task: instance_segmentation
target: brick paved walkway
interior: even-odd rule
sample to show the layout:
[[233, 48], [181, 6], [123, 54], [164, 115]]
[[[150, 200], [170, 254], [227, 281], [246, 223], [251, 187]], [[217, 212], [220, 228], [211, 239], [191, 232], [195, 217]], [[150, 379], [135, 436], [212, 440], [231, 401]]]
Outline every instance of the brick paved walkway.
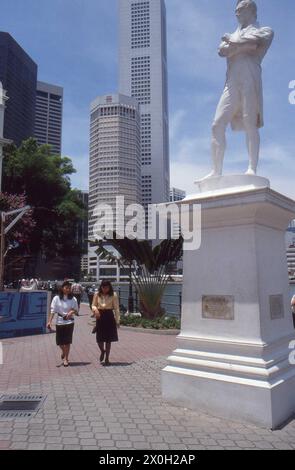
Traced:
[[175, 345], [175, 337], [120, 331], [120, 342], [113, 347], [112, 367], [106, 368], [98, 363], [98, 350], [88, 322], [87, 309], [83, 307], [84, 316], [77, 320], [75, 338], [71, 359], [72, 367], [68, 369], [61, 368], [54, 335], [4, 340], [4, 365], [0, 366], [0, 393], [38, 393], [48, 395], [44, 405], [35, 418], [27, 419], [23, 418], [4, 420], [0, 418], [0, 449], [104, 449], [108, 450], [141, 449], [170, 449], [174, 450], [223, 449], [295, 449], [295, 420], [282, 430], [273, 432], [242, 424], [223, 420], [169, 405], [162, 401], [160, 386], [160, 373]]

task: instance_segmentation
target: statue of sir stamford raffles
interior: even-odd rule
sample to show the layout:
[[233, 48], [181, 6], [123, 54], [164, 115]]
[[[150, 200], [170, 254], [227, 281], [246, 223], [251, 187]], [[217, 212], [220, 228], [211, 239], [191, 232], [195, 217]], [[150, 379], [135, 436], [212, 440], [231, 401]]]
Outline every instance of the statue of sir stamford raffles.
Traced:
[[249, 167], [246, 174], [251, 175], [256, 175], [259, 157], [260, 145], [260, 139], [259, 128], [263, 127], [263, 104], [262, 71], [261, 67], [262, 61], [272, 43], [274, 32], [268, 27], [261, 27], [257, 21], [257, 4], [251, 0], [239, 0], [236, 9], [236, 14], [239, 24], [238, 29], [232, 34], [225, 34], [219, 49], [219, 56], [227, 58], [228, 69], [225, 89], [218, 105], [212, 129], [212, 147], [213, 171], [206, 177], [222, 176], [224, 156], [226, 147], [226, 129], [230, 122], [233, 130], [246, 132], [247, 147], [249, 156]]

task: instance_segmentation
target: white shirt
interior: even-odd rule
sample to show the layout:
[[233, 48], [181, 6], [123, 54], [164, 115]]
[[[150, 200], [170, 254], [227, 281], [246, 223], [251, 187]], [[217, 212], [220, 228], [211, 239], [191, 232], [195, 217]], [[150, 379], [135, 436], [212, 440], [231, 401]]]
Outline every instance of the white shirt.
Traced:
[[56, 325], [66, 325], [73, 324], [74, 322], [74, 316], [73, 318], [69, 320], [65, 320], [64, 317], [68, 314], [70, 310], [73, 310], [78, 311], [78, 304], [76, 298], [69, 299], [65, 297], [61, 300], [59, 296], [55, 296], [52, 301], [51, 306], [51, 314], [55, 315], [56, 314], [57, 316]]

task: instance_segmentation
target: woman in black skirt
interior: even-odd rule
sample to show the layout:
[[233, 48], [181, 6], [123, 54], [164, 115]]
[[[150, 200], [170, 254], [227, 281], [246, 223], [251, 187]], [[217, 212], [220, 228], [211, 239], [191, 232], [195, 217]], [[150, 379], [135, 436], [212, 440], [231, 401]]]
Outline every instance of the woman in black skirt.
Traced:
[[76, 299], [71, 292], [71, 283], [67, 282], [64, 282], [60, 290], [58, 295], [53, 298], [51, 306], [51, 312], [47, 326], [51, 331], [53, 317], [57, 314], [56, 327], [56, 343], [60, 348], [62, 353], [61, 357], [64, 367], [69, 367], [69, 359], [70, 347], [72, 343], [74, 327], [74, 316], [78, 314], [78, 304]]
[[92, 306], [92, 310], [96, 318], [96, 339], [101, 353], [100, 360], [101, 364], [105, 360], [105, 364], [106, 366], [110, 365], [109, 359], [111, 348], [111, 343], [118, 342], [118, 333], [117, 329], [120, 325], [120, 313], [118, 297], [116, 293], [114, 293], [112, 285], [109, 281], [102, 281], [98, 294], [95, 294]]

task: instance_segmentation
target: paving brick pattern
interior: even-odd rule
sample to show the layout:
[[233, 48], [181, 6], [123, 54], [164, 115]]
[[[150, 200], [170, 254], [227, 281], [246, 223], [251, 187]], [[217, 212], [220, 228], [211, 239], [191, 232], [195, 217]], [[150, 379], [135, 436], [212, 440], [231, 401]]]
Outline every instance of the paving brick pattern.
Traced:
[[19, 393], [46, 394], [47, 398], [43, 407], [36, 416], [30, 419], [22, 418], [0, 419], [0, 450], [11, 449], [61, 450], [82, 449], [126, 450], [130, 449], [153, 450], [255, 449], [295, 449], [295, 420], [281, 430], [273, 432], [241, 423], [232, 422], [169, 405], [161, 399], [160, 379], [161, 369], [165, 366], [167, 357], [175, 347], [175, 337], [169, 336], [134, 333], [120, 329], [120, 342], [113, 347], [112, 366], [108, 368], [101, 366], [98, 361], [98, 352], [94, 337], [91, 333], [87, 308], [82, 307], [83, 316], [77, 320], [73, 349], [71, 357], [72, 366], [67, 369], [61, 367], [54, 335], [3, 340], [4, 352], [4, 365], [0, 366], [0, 393]]

